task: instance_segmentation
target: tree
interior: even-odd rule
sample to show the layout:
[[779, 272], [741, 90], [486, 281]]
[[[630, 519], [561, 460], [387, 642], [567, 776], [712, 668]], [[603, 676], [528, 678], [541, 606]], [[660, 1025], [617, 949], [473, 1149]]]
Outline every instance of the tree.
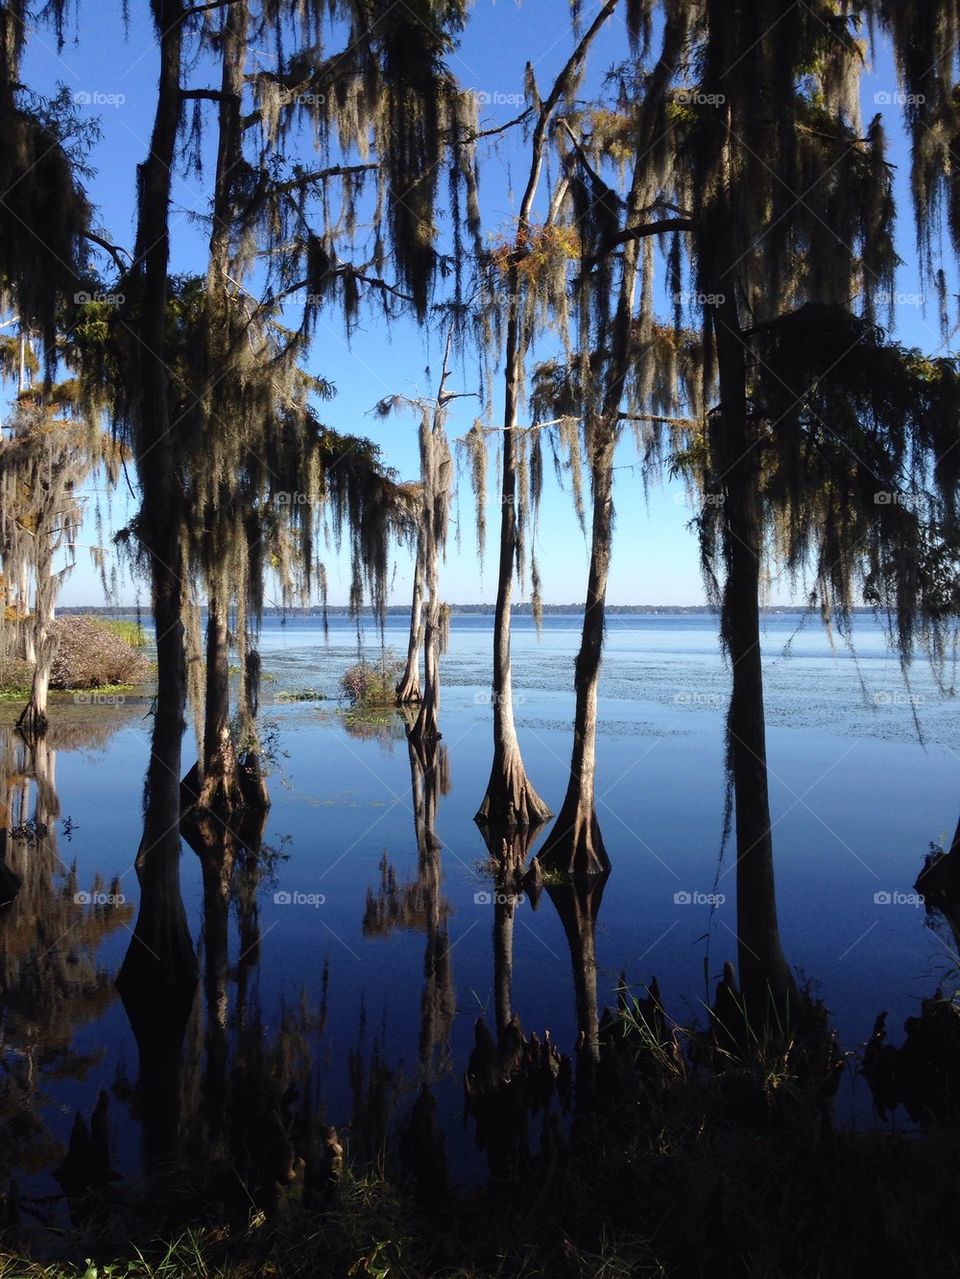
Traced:
[[421, 537], [426, 595], [424, 630], [424, 678], [423, 693], [417, 717], [410, 731], [411, 740], [417, 748], [440, 737], [438, 718], [440, 695], [439, 656], [445, 649], [449, 615], [439, 596], [439, 561], [445, 550], [452, 490], [453, 466], [445, 426], [449, 402], [453, 397], [446, 389], [453, 330], [447, 337], [440, 380], [436, 400], [432, 407], [422, 406], [420, 432], [422, 507]]
[[[581, 419], [591, 478], [592, 514], [590, 565], [581, 641], [575, 669], [576, 704], [572, 758], [564, 803], [539, 856], [542, 867], [568, 874], [604, 873], [610, 866], [597, 819], [595, 801], [597, 702], [604, 632], [606, 591], [612, 550], [614, 457], [626, 420], [632, 421], [642, 451], [649, 456], [657, 449], [659, 429], [685, 404], [697, 403], [696, 364], [688, 337], [677, 324], [672, 331], [654, 321], [653, 237], [674, 237], [687, 228], [685, 219], [657, 216], [669, 170], [669, 154], [640, 149], [625, 202], [607, 185], [598, 166], [622, 156], [624, 132], [634, 127], [641, 138], [655, 125], [654, 108], [679, 49], [681, 32], [669, 21], [664, 24], [662, 49], [655, 70], [644, 84], [646, 96], [623, 116], [597, 110], [588, 115], [592, 156], [567, 122], [562, 122], [573, 144], [575, 167], [569, 182], [571, 210], [580, 229], [582, 271], [579, 283], [581, 351], [566, 364], [551, 363], [539, 369], [534, 404], [539, 416], [565, 416]], [[637, 282], [642, 282], [639, 313], [635, 313]], [[616, 268], [609, 260], [618, 247]]]
[[[552, 281], [552, 294], [562, 293], [568, 245], [551, 228], [552, 216], [539, 228], [533, 218], [550, 122], [561, 100], [570, 94], [581, 73], [591, 43], [616, 7], [617, 0], [607, 0], [568, 60], [545, 100], [532, 88], [534, 124], [529, 172], [518, 210], [516, 235], [513, 244], [503, 245], [496, 258], [506, 296], [506, 331], [504, 353], [504, 407], [502, 437], [501, 517], [497, 596], [494, 623], [492, 692], [494, 753], [488, 787], [475, 820], [495, 830], [541, 825], [551, 812], [532, 786], [524, 769], [514, 718], [510, 650], [511, 604], [514, 574], [523, 567], [523, 551], [518, 506], [518, 475], [520, 467], [518, 417], [522, 391], [524, 358], [531, 338], [529, 308], [524, 306], [525, 291], [530, 302], [538, 275]], [[544, 257], [554, 260], [544, 272]]]
[[721, 641], [733, 671], [727, 731], [728, 761], [736, 815], [738, 942], [741, 985], [750, 1019], [765, 1020], [773, 1007], [786, 1020], [798, 994], [781, 948], [777, 921], [767, 776], [759, 618], [760, 565], [769, 546], [793, 572], [812, 570], [824, 615], [846, 616], [858, 573], [869, 597], [894, 599], [901, 641], [910, 629], [908, 548], [921, 546], [920, 523], [898, 511], [890, 521], [877, 520], [876, 491], [897, 487], [923, 437], [922, 416], [934, 386], [946, 388], [951, 378], [918, 375], [919, 356], [886, 343], [874, 320], [881, 295], [893, 296], [892, 193], [880, 118], [863, 131], [857, 110], [862, 51], [855, 37], [854, 18], [829, 4], [789, 10], [775, 3], [732, 12], [708, 3], [676, 7], [690, 24], [690, 55], [684, 80], [669, 95], [678, 161], [672, 204], [692, 223], [686, 239], [704, 332], [704, 397], [716, 373], [719, 403], [707, 414], [705, 432], [685, 458], [699, 463], [706, 501], [697, 519], [708, 586], [721, 611]]
[[[91, 210], [80, 180], [84, 147], [91, 134], [77, 124], [67, 89], [50, 102], [26, 91], [19, 72], [26, 39], [28, 11], [24, 0], [6, 0], [0, 7], [0, 123], [5, 143], [0, 164], [0, 188], [5, 194], [0, 206], [0, 291], [4, 306], [14, 308], [21, 332], [40, 334], [45, 375], [49, 382], [56, 364], [56, 338], [60, 308], [76, 291], [85, 267], [85, 242], [90, 233]], [[58, 40], [62, 43], [65, 2], [53, 0], [39, 16], [53, 23]]]
[[[403, 672], [396, 688], [396, 704], [400, 706], [417, 705], [422, 699], [419, 666], [424, 637], [424, 628], [422, 615], [424, 583], [423, 542], [422, 534], [418, 533], [416, 537], [414, 560], [414, 572], [407, 656]], [[416, 505], [422, 506], [422, 496]]]

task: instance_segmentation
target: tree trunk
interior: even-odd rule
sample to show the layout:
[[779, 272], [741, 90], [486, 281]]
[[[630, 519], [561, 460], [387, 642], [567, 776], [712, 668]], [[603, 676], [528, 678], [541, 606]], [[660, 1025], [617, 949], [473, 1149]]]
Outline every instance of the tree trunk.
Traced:
[[31, 666], [35, 665], [37, 655], [34, 634], [34, 627], [29, 617], [29, 594], [26, 565], [22, 571], [19, 590], [18, 611], [30, 624], [24, 626], [21, 621], [24, 649], [24, 658]]
[[236, 754], [230, 724], [229, 673], [229, 646], [226, 602], [218, 595], [211, 595], [208, 604], [203, 762], [199, 801], [201, 807], [214, 812], [229, 813], [242, 806], [243, 800], [238, 783]]
[[423, 582], [422, 537], [418, 537], [415, 561], [413, 591], [407, 659], [403, 675], [396, 688], [396, 704], [400, 706], [416, 704], [421, 701], [421, 690], [419, 672], [419, 656], [424, 637], [424, 630], [422, 618], [423, 606]]
[[516, 486], [517, 482], [516, 433], [520, 367], [520, 323], [517, 293], [520, 286], [518, 272], [514, 268], [509, 276], [510, 295], [506, 355], [504, 426], [502, 448], [501, 522], [498, 585], [495, 613], [492, 681], [494, 756], [486, 793], [474, 821], [500, 831], [539, 825], [551, 816], [550, 810], [534, 789], [525, 772], [515, 725], [513, 707], [511, 657], [511, 605], [517, 546]]
[[595, 778], [598, 690], [605, 620], [605, 600], [610, 564], [613, 518], [613, 440], [602, 448], [593, 465], [593, 507], [591, 559], [580, 649], [576, 662], [575, 675], [576, 703], [573, 746], [569, 780], [563, 804], [538, 860], [543, 868], [571, 875], [601, 874], [610, 870], [610, 863], [603, 843], [595, 807]]
[[262, 767], [256, 724], [258, 712], [261, 662], [258, 650], [248, 647], [245, 659], [241, 693], [241, 704], [244, 712], [245, 732], [252, 743], [239, 759], [239, 783], [245, 809], [250, 813], [266, 814], [272, 804]]
[[160, 77], [156, 114], [149, 155], [139, 171], [137, 257], [139, 303], [140, 396], [137, 411], [138, 470], [143, 498], [139, 520], [140, 536], [150, 562], [157, 651], [157, 687], [150, 759], [146, 778], [144, 832], [135, 863], [142, 893], [136, 929], [116, 982], [129, 1011], [152, 989], [175, 993], [171, 1025], [178, 1021], [181, 994], [184, 1002], [196, 984], [196, 962], [179, 886], [181, 749], [186, 699], [186, 672], [182, 615], [182, 559], [183, 494], [169, 413], [165, 334], [167, 316], [170, 194], [180, 113], [183, 0], [161, 0], [155, 11], [160, 43]]
[[56, 647], [56, 638], [51, 634], [56, 586], [53, 571], [53, 536], [45, 523], [38, 531], [35, 574], [35, 595], [30, 629], [28, 651], [32, 651], [34, 660], [30, 699], [16, 722], [18, 729], [28, 742], [35, 742], [46, 733], [49, 724], [47, 712], [49, 686]]
[[35, 742], [47, 732], [49, 722], [47, 714], [48, 694], [53, 658], [53, 641], [44, 631], [35, 647], [36, 657], [32, 678], [30, 698], [17, 720], [17, 727], [29, 744]]
[[720, 388], [720, 469], [725, 482], [725, 554], [727, 569], [722, 605], [722, 629], [732, 668], [732, 690], [727, 725], [728, 766], [732, 772], [735, 796], [737, 855], [737, 918], [739, 981], [748, 1015], [759, 1026], [775, 1013], [784, 1025], [790, 1003], [796, 1008], [798, 991], [780, 946], [767, 777], [759, 602], [762, 537], [759, 503], [759, 461], [755, 428], [748, 412], [745, 351], [735, 301], [730, 295], [713, 313]]
[[438, 718], [439, 706], [439, 604], [436, 595], [438, 588], [436, 564], [429, 564], [427, 574], [429, 594], [424, 631], [424, 680], [423, 693], [417, 717], [409, 733], [410, 738], [419, 748], [428, 743], [436, 743], [440, 738]]
[[[614, 516], [613, 495], [613, 463], [620, 430], [620, 410], [632, 355], [633, 315], [638, 266], [638, 247], [634, 241], [624, 248], [616, 312], [605, 339], [611, 353], [603, 368], [601, 411], [589, 412], [585, 424], [591, 463], [591, 485], [593, 501], [591, 555], [580, 648], [575, 667], [576, 708], [570, 776], [563, 805], [539, 859], [543, 867], [570, 875], [603, 874], [611, 869], [596, 814], [595, 797], [596, 743], [598, 692], [605, 623], [605, 605], [611, 555]], [[627, 209], [628, 226], [634, 224], [640, 216], [643, 166], [637, 163]]]
[[441, 633], [441, 603], [439, 593], [439, 557], [445, 545], [452, 465], [446, 440], [445, 425], [447, 396], [445, 389], [453, 334], [451, 329], [448, 334], [436, 403], [431, 418], [424, 417], [421, 426], [421, 457], [423, 496], [423, 521], [422, 526], [424, 569], [427, 598], [424, 634], [424, 685], [422, 701], [410, 737], [421, 753], [440, 738], [438, 718], [440, 699], [439, 657]]

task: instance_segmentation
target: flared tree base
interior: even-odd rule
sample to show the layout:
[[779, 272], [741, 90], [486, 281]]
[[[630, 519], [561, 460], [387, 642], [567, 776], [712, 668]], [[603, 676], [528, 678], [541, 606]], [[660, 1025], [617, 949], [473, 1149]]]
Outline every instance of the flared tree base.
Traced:
[[538, 857], [541, 868], [554, 874], [579, 877], [608, 874], [611, 867], [593, 805], [580, 802], [565, 802], [552, 828]]
[[140, 915], [115, 983], [125, 1005], [148, 1006], [152, 998], [180, 1000], [190, 998], [198, 980], [197, 959], [180, 900], [168, 906], [164, 903], [147, 909], [141, 901]]
[[552, 816], [551, 811], [535, 790], [526, 773], [519, 753], [510, 753], [502, 763], [495, 760], [484, 799], [474, 819], [477, 824], [498, 836], [514, 830], [536, 829]]
[[270, 806], [269, 794], [256, 756], [247, 756], [232, 766], [209, 774], [201, 780], [198, 763], [193, 765], [181, 782], [181, 813], [184, 818], [193, 813], [210, 813], [225, 819], [243, 812], [266, 812]]
[[775, 1037], [788, 1038], [804, 1014], [811, 999], [802, 993], [784, 957], [779, 951], [766, 959], [758, 958], [755, 947], [748, 949], [749, 943], [741, 940], [739, 951], [739, 969], [743, 1011], [753, 1035], [763, 1035], [766, 1040]]
[[425, 758], [441, 738], [436, 712], [428, 709], [426, 703], [421, 703], [420, 711], [412, 725], [408, 730], [408, 739], [420, 756]]
[[35, 703], [31, 700], [21, 713], [16, 722], [16, 728], [25, 741], [29, 744], [39, 741], [46, 735], [49, 727], [49, 721], [47, 715], [37, 707]]
[[491, 863], [495, 867], [498, 884], [503, 884], [502, 891], [512, 891], [522, 889], [527, 859], [543, 827], [543, 823], [521, 827], [498, 828], [480, 820], [479, 815], [475, 819], [487, 848]]
[[410, 706], [418, 706], [422, 700], [422, 693], [418, 678], [406, 678], [396, 686], [395, 695], [395, 705], [399, 707]]

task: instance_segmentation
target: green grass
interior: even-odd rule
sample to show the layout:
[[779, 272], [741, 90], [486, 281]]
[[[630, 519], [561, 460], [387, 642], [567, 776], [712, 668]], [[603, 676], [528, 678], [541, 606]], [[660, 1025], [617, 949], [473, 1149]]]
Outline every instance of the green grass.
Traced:
[[135, 648], [145, 648], [148, 642], [146, 633], [142, 626], [136, 621], [94, 618], [96, 624], [114, 633]]
[[[111, 695], [124, 695], [149, 696], [143, 692], [144, 684], [114, 684], [72, 689], [50, 689], [48, 695], [48, 705], [53, 706], [58, 703], [73, 701], [77, 695], [92, 697]], [[29, 698], [31, 689], [29, 685], [24, 688], [14, 686], [0, 687], [0, 701], [15, 701]]]
[[327, 695], [320, 690], [304, 688], [305, 689], [292, 689], [279, 691], [276, 696], [277, 701], [284, 702], [311, 702], [328, 700]]

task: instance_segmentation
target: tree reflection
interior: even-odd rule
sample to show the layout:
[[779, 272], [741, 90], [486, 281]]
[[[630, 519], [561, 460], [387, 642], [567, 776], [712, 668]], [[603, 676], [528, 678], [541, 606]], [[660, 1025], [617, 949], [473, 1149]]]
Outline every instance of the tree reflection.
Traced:
[[[65, 1079], [82, 1080], [103, 1054], [102, 1048], [82, 1055], [71, 1048], [77, 1029], [98, 1019], [115, 997], [109, 974], [98, 964], [97, 951], [105, 938], [131, 921], [133, 910], [123, 901], [118, 879], [107, 885], [98, 877], [87, 887], [81, 887], [75, 865], [66, 866], [59, 855], [57, 823], [61, 810], [56, 788], [57, 745], [64, 737], [53, 724], [48, 735], [28, 745], [11, 727], [0, 726], [0, 861], [3, 884], [16, 888], [0, 911], [0, 1002], [3, 1012], [1, 1047], [4, 1070], [0, 1082], [0, 1177], [7, 1178], [16, 1167], [32, 1173], [49, 1166], [65, 1153], [47, 1129], [43, 1111], [51, 1104], [51, 1088]], [[82, 734], [75, 726], [69, 737], [71, 745], [101, 745], [113, 730], [99, 725]]]

